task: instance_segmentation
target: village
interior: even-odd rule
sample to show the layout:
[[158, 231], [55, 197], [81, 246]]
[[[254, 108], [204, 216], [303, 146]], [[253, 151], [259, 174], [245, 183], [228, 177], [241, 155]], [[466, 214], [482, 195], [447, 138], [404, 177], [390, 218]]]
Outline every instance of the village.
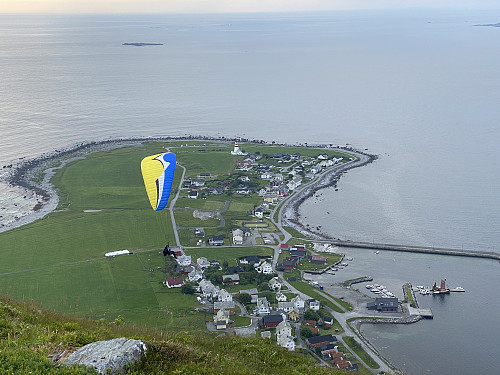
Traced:
[[[312, 353], [329, 365], [349, 371], [358, 371], [358, 365], [348, 360], [355, 358], [349, 353], [344, 354], [335, 335], [343, 331], [339, 324], [335, 324], [331, 309], [318, 298], [310, 298], [295, 289], [289, 282], [300, 282], [303, 270], [323, 270], [339, 262], [341, 258], [339, 254], [319, 255], [310, 241], [305, 240], [298, 244], [297, 238], [285, 238], [285, 232], [278, 222], [277, 209], [283, 201], [303, 185], [314, 180], [323, 170], [354, 158], [331, 157], [326, 153], [304, 157], [300, 153], [288, 154], [281, 152], [272, 155], [248, 154], [241, 151], [236, 140], [232, 154], [244, 159], [236, 161], [234, 173], [221, 179], [214, 173], [200, 173], [196, 177], [184, 179], [171, 206], [172, 217], [181, 219], [181, 223], [174, 221], [174, 228], [183, 234], [177, 246], [165, 249], [162, 254], [170, 256], [166, 261], [175, 263], [163, 284], [168, 288], [179, 288], [184, 294], [193, 294], [200, 306], [197, 310], [212, 314], [212, 318], [206, 322], [207, 330], [227, 335], [250, 336], [258, 335], [275, 341], [281, 346], [291, 351], [299, 349]], [[223, 207], [215, 210], [193, 209], [192, 216], [201, 223], [194, 228], [183, 223], [191, 222], [178, 215], [179, 211], [201, 206], [189, 202], [218, 198], [223, 195], [229, 197]], [[247, 203], [247, 210], [229, 225], [224, 219], [226, 211], [239, 197], [248, 200], [251, 196], [252, 208]], [[247, 247], [249, 254], [233, 259], [219, 259], [217, 249]], [[213, 249], [208, 256], [191, 256], [193, 248]], [[266, 255], [258, 252], [252, 254], [251, 249], [260, 246], [266, 246], [272, 251]], [[185, 207], [175, 205], [178, 197]]]

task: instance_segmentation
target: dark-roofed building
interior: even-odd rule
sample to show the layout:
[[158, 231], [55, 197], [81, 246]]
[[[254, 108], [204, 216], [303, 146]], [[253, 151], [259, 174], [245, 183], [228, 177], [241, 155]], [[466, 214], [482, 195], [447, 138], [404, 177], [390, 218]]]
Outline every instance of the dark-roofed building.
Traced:
[[229, 311], [230, 316], [235, 314], [235, 302], [233, 301], [227, 301], [223, 302], [221, 301], [217, 301], [215, 302], [214, 303], [214, 314], [218, 314], [216, 313], [220, 310], [225, 310]]
[[337, 341], [336, 337], [330, 334], [329, 335], [325, 335], [312, 337], [306, 339], [307, 342], [310, 347], [313, 348], [327, 345], [332, 344]]
[[223, 282], [221, 282], [225, 285], [238, 285], [240, 281], [240, 278], [238, 274], [233, 274], [229, 275], [224, 275], [222, 276]]
[[287, 271], [292, 270], [296, 268], [300, 260], [299, 258], [295, 257], [288, 257], [281, 263], [277, 265], [277, 268], [282, 268]]
[[228, 273], [233, 274], [243, 272], [245, 272], [245, 269], [243, 267], [239, 266], [235, 266], [231, 267], [228, 267], [227, 270]]
[[260, 329], [272, 328], [277, 326], [283, 319], [281, 315], [266, 315], [259, 321], [259, 325]]
[[367, 305], [367, 309], [372, 310], [376, 310], [382, 312], [397, 312], [398, 310], [398, 298], [396, 297], [377, 297], [374, 302], [369, 302]]
[[246, 256], [239, 258], [241, 264], [259, 263], [260, 262], [260, 258], [258, 256], [250, 255], [248, 256]]
[[307, 253], [305, 250], [306, 249], [290, 249], [290, 256], [293, 257], [303, 258], [306, 257]]
[[223, 246], [224, 244], [224, 237], [222, 236], [213, 236], [213, 237], [209, 239], [209, 244], [212, 246]]

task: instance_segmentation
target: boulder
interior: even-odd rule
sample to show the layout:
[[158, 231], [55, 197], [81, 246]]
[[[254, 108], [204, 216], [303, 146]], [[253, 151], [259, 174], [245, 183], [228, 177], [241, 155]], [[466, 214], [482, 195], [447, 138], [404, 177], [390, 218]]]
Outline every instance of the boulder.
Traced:
[[142, 341], [130, 339], [123, 337], [110, 340], [91, 343], [75, 351], [64, 360], [64, 365], [71, 366], [76, 364], [88, 367], [94, 367], [101, 374], [114, 374], [123, 372], [124, 367], [141, 359], [146, 351], [146, 346]]

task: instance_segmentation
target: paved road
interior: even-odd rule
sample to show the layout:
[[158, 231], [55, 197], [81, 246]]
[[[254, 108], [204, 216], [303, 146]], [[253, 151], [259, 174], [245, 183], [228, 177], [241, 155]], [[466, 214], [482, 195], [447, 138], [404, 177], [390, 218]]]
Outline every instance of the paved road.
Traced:
[[185, 167], [177, 163], [177, 167], [179, 167], [183, 170], [176, 196], [174, 197], [170, 203], [169, 209], [172, 223], [172, 227], [174, 232], [175, 242], [176, 240], [176, 246], [180, 248], [181, 246], [180, 242], [177, 228], [175, 220], [174, 211], [175, 204], [177, 200], [178, 199], [183, 185], [185, 173], [186, 171]]

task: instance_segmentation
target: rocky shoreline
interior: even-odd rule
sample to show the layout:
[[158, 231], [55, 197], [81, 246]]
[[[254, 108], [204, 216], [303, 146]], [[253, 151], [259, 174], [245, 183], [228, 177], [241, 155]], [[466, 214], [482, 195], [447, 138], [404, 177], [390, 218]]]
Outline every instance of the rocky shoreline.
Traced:
[[377, 160], [378, 156], [351, 149], [342, 149], [345, 151], [349, 151], [352, 155], [361, 158], [358, 161], [351, 163], [338, 166], [328, 170], [315, 182], [290, 198], [285, 204], [283, 208], [283, 219], [287, 225], [310, 237], [323, 240], [332, 240], [340, 238], [334, 238], [320, 231], [320, 228], [311, 228], [308, 224], [304, 224], [300, 219], [299, 210], [300, 205], [309, 198], [313, 197], [315, 193], [322, 189], [331, 187], [336, 188], [338, 182], [344, 173], [351, 169], [367, 165]]

